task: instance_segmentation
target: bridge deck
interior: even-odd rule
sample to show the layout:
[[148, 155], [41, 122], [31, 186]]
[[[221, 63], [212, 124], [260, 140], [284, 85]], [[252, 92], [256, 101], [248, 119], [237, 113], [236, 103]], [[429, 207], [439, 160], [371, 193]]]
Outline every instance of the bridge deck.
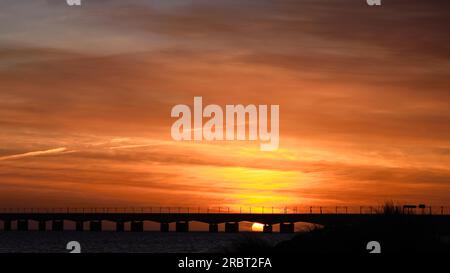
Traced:
[[[120, 222], [143, 221], [152, 221], [162, 223], [168, 223], [184, 221], [195, 221], [209, 223], [242, 222], [244, 221], [270, 224], [304, 222], [323, 224], [338, 223], [343, 222], [347, 223], [358, 222], [384, 216], [380, 214], [335, 213], [324, 213], [320, 214], [314, 213], [268, 213], [264, 214], [260, 213], [102, 213], [69, 213], [59, 212], [37, 213], [25, 212], [23, 213], [14, 212], [10, 213], [0, 213], [0, 220], [5, 221], [23, 220], [44, 221], [58, 220], [79, 221], [105, 221]], [[407, 217], [421, 218], [425, 218], [429, 221], [446, 221], [450, 220], [450, 215], [442, 215], [414, 214]]]

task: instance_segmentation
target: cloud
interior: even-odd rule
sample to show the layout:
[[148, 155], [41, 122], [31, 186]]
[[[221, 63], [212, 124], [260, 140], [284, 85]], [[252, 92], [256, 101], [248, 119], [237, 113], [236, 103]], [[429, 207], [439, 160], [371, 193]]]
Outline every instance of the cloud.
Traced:
[[[1, 158], [2, 195], [12, 202], [9, 192], [21, 192], [14, 196], [41, 196], [40, 201], [84, 200], [84, 196], [101, 196], [114, 204], [114, 200], [171, 203], [188, 201], [216, 203], [246, 200], [235, 196], [240, 193], [248, 198], [266, 196], [295, 200], [369, 202], [394, 197], [443, 201], [448, 197], [450, 130], [450, 78], [448, 22], [450, 9], [448, 1], [389, 1], [380, 9], [369, 8], [361, 1], [204, 1], [87, 1], [82, 9], [66, 8], [62, 0], [1, 3], [5, 16], [0, 17], [0, 32], [5, 33], [0, 40], [0, 126]], [[290, 151], [263, 155], [252, 151], [250, 143], [230, 144], [173, 143], [170, 137], [170, 108], [176, 104], [191, 104], [194, 95], [203, 95], [205, 104], [280, 104], [281, 149]], [[268, 189], [259, 188], [271, 183], [259, 183], [266, 173], [279, 174], [285, 181]], [[247, 177], [221, 177], [218, 173], [232, 174], [237, 169]], [[288, 172], [299, 176], [285, 178]], [[47, 150], [41, 147], [62, 147]], [[30, 158], [21, 162], [12, 159]]]

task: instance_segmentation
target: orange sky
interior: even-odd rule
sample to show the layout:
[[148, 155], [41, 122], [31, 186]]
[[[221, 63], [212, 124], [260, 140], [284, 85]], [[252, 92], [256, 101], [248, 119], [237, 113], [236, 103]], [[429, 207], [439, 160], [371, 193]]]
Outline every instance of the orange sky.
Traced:
[[[389, 1], [381, 7], [368, 7], [361, 1], [215, 1], [85, 1], [82, 7], [66, 7], [62, 1], [1, 1], [0, 9], [0, 207], [151, 206], [267, 206], [380, 204], [387, 200], [402, 202], [450, 205], [450, 40], [448, 33], [450, 22], [450, 7], [448, 1]], [[193, 96], [202, 96], [204, 104], [280, 104], [280, 148], [273, 152], [261, 152], [258, 142], [176, 142], [171, 139], [170, 128], [174, 120], [169, 113], [175, 104], [193, 104]]]

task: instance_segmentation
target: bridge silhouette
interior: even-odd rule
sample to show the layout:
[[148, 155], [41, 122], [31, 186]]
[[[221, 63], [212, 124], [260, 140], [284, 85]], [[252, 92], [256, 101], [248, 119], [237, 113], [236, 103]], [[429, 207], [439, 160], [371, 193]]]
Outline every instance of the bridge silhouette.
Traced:
[[[176, 232], [189, 232], [189, 222], [200, 222], [208, 224], [210, 232], [219, 232], [219, 224], [225, 224], [225, 232], [235, 233], [239, 231], [239, 222], [254, 222], [264, 224], [263, 232], [272, 233], [274, 225], [279, 225], [280, 233], [291, 233], [295, 231], [294, 223], [303, 222], [321, 225], [329, 225], [350, 224], [373, 220], [383, 216], [381, 207], [369, 206], [349, 207], [345, 206], [325, 207], [309, 206], [311, 207], [278, 208], [268, 207], [250, 208], [234, 210], [227, 207], [205, 208], [159, 207], [125, 208], [70, 208], [30, 209], [0, 209], [0, 220], [3, 224], [3, 231], [12, 231], [14, 222], [17, 231], [29, 231], [29, 222], [34, 221], [38, 223], [38, 231], [47, 231], [47, 222], [51, 222], [51, 231], [65, 231], [64, 221], [74, 221], [76, 231], [102, 231], [103, 220], [115, 223], [115, 230], [119, 232], [125, 231], [125, 223], [130, 223], [130, 231], [137, 232], [144, 232], [144, 222], [149, 221], [159, 223], [161, 232], [169, 232], [169, 224], [174, 223]], [[425, 207], [403, 206], [403, 213], [409, 217], [421, 219], [441, 226], [450, 227], [450, 207]], [[88, 223], [88, 228], [83, 224]]]

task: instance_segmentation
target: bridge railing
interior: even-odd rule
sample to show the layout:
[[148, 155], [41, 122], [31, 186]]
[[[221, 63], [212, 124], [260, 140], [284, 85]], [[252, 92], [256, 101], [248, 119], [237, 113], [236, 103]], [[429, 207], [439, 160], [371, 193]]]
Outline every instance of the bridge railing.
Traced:
[[[76, 208], [72, 207], [68, 208], [0, 208], [0, 213], [89, 213], [190, 213], [232, 213], [269, 214], [377, 214], [383, 212], [383, 206], [306, 206], [303, 205], [299, 206], [280, 207], [252, 206], [233, 207], [227, 206], [201, 207], [174, 207], [162, 206], [140, 207], [122, 207], [88, 208]], [[427, 207], [406, 208], [400, 207], [403, 213], [420, 214], [445, 215], [450, 215], [450, 206], [425, 206]]]

